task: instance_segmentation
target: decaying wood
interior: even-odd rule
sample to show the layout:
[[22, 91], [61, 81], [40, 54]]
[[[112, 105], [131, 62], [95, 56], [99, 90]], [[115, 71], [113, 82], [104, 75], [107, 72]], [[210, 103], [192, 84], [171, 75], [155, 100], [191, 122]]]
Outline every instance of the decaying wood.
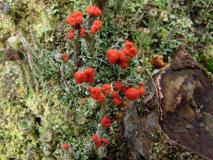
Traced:
[[158, 108], [158, 104], [157, 100], [158, 98], [158, 94], [156, 91], [156, 86], [153, 79], [152, 78], [150, 74], [150, 79], [149, 84], [146, 84], [150, 91], [151, 92], [146, 92], [146, 94], [141, 102], [137, 104], [132, 104], [126, 112], [125, 114], [124, 121], [125, 131], [124, 136], [127, 142], [127, 146], [126, 147], [128, 151], [128, 152], [123, 153], [126, 155], [125, 160], [142, 160], [149, 159], [150, 151], [154, 143], [158, 141], [159, 135], [160, 126], [159, 123], [158, 118], [160, 114], [157, 108]]
[[[153, 146], [157, 143], [159, 148], [163, 147], [166, 151], [164, 153], [168, 151], [165, 147], [174, 146], [174, 154], [178, 153], [172, 157], [179, 159], [178, 157], [180, 152], [190, 152], [191, 156], [185, 158], [188, 160], [200, 160], [203, 158], [209, 160], [213, 160], [213, 85], [212, 87], [213, 82], [199, 64], [193, 60], [193, 59], [183, 47], [179, 47], [175, 54], [172, 64], [162, 69], [160, 73], [150, 78], [149, 84], [146, 84], [147, 88], [148, 89], [144, 98], [139, 104], [133, 104], [128, 108], [130, 108], [126, 113], [124, 119], [125, 132], [124, 137], [126, 138], [128, 151], [125, 155], [128, 155], [126, 159], [131, 160], [139, 160], [150, 159], [154, 153], [152, 153]], [[160, 156], [153, 158], [158, 160]]]
[[192, 58], [186, 50], [181, 46], [177, 51], [175, 55], [172, 63], [170, 67], [166, 68], [155, 80], [158, 88], [161, 114], [160, 124], [164, 132], [169, 138], [177, 143], [183, 147], [209, 160], [213, 160], [213, 85], [212, 81], [201, 67]]
[[154, 56], [150, 62], [154, 67], [160, 69], [166, 66], [166, 63], [164, 61], [162, 56], [158, 55]]

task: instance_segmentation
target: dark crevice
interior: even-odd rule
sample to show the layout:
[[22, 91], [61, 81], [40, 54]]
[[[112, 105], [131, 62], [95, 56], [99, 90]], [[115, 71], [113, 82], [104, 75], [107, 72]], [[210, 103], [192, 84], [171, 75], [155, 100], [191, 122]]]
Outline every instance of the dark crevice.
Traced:
[[37, 125], [41, 125], [41, 118], [39, 117], [35, 117], [35, 122], [39, 124]]

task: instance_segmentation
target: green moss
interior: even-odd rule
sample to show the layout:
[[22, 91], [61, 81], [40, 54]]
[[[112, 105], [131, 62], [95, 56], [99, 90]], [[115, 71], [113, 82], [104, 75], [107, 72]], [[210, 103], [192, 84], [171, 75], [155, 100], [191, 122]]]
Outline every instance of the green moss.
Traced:
[[169, 142], [164, 135], [163, 136], [161, 132], [161, 135], [159, 141], [160, 142], [155, 143], [153, 147], [152, 145], [152, 150], [150, 152], [150, 160], [157, 160], [155, 159], [168, 160], [201, 160], [201, 157], [197, 156], [197, 155], [192, 153], [188, 151], [183, 149], [177, 145], [176, 146], [173, 142]]
[[208, 70], [213, 73], [213, 58], [207, 60], [207, 65], [206, 65]]
[[19, 67], [19, 65], [13, 62], [6, 62], [6, 63], [3, 67], [2, 65], [2, 70], [0, 72], [0, 93], [1, 101], [14, 101], [14, 102], [19, 99], [16, 98], [20, 96], [19, 95], [18, 91], [21, 86], [20, 84], [22, 81], [22, 73]]

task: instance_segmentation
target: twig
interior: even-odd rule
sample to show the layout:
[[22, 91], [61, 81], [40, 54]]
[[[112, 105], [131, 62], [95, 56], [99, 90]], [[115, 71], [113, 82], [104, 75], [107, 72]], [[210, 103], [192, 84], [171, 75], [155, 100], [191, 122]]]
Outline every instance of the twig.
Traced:
[[[91, 39], [85, 39], [86, 45], [88, 51], [90, 56], [92, 56], [92, 55], [94, 52], [94, 46], [90, 46], [92, 45], [90, 44], [95, 44], [94, 40], [94, 38], [89, 38]], [[93, 43], [93, 42], [94, 42], [94, 43]]]
[[40, 45], [36, 38], [36, 35], [34, 30], [31, 25], [29, 27], [31, 36], [33, 40], [37, 47], [40, 47]]
[[30, 70], [32, 71], [32, 75], [33, 75], [35, 88], [34, 88], [37, 93], [39, 89], [39, 83], [37, 79], [36, 80], [34, 73], [35, 75], [34, 65], [33, 58], [31, 53], [33, 52], [24, 36], [23, 37], [22, 33], [19, 32], [16, 36], [17, 36], [17, 37], [21, 42], [23, 46], [26, 50], [27, 55], [27, 59], [29, 66]]
[[70, 94], [72, 90], [72, 89], [68, 82], [67, 81], [65, 74], [65, 66], [63, 63], [60, 69], [61, 75], [61, 77], [66, 89], [67, 89]]
[[81, 53], [80, 51], [81, 45], [79, 41], [75, 41], [77, 42], [74, 42], [74, 61], [76, 65], [77, 66], [81, 66], [81, 61], [80, 57]]
[[[160, 99], [159, 98], [158, 90], [154, 80], [152, 76], [148, 70], [147, 69], [145, 70], [148, 75], [150, 78], [153, 84], [155, 89], [155, 93], [157, 97], [157, 101], [158, 103]], [[159, 103], [157, 105], [159, 108]]]

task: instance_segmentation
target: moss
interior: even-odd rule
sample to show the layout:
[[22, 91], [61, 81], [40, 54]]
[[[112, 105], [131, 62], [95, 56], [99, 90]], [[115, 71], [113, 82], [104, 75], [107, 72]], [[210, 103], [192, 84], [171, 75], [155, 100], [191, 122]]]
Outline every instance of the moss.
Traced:
[[0, 152], [2, 155], [2, 157], [21, 159], [27, 159], [31, 156], [36, 157], [44, 156], [48, 151], [52, 155], [58, 144], [60, 144], [66, 139], [66, 135], [69, 135], [70, 131], [69, 129], [71, 124], [68, 120], [67, 117], [69, 111], [69, 107], [61, 102], [57, 94], [57, 89], [54, 89], [50, 92], [42, 92], [39, 94], [32, 92], [30, 94], [26, 99], [23, 99], [22, 94], [26, 88], [21, 88], [24, 90], [19, 90], [20, 86], [21, 76], [21, 72], [18, 66], [15, 62], [7, 62], [3, 68], [0, 73], [1, 82], [0, 89], [1, 93], [0, 106], [0, 111], [2, 115], [0, 119], [1, 123], [0, 136], [0, 140], [1, 144], [5, 144], [0, 147]]
[[29, 109], [24, 108], [24, 106], [11, 104], [7, 103], [6, 105], [2, 105], [0, 106], [1, 114], [4, 114], [4, 117], [1, 118], [1, 126], [2, 126], [0, 130], [1, 135], [0, 138], [1, 144], [5, 144], [4, 145], [0, 147], [0, 152], [8, 158], [25, 159], [27, 159], [28, 152], [28, 148], [36, 149], [37, 147], [37, 143], [36, 139], [32, 136], [33, 132], [26, 132], [27, 130], [29, 131], [34, 129], [32, 128], [23, 128], [23, 125], [20, 124], [24, 122], [22, 121], [28, 121], [31, 125], [31, 127], [35, 125], [35, 123]]
[[2, 69], [0, 73], [0, 93], [1, 101], [11, 101], [16, 102], [14, 101], [18, 100], [19, 95], [18, 91], [19, 89], [17, 88], [21, 87], [22, 77], [22, 73], [19, 67], [19, 65], [13, 62], [6, 62], [6, 63], [3, 67], [2, 65]]
[[[28, 159], [30, 155], [41, 156], [52, 156], [58, 145], [60, 145], [63, 141], [67, 141], [66, 136], [71, 135], [69, 129], [71, 126], [71, 124], [66, 117], [68, 113], [68, 107], [59, 101], [57, 95], [48, 95], [45, 92], [38, 95], [35, 93], [31, 93], [32, 96], [28, 97], [26, 102], [22, 106], [18, 105], [13, 105], [8, 103], [0, 105], [2, 114], [4, 113], [4, 117], [0, 118], [2, 126], [0, 139], [5, 145], [0, 148], [0, 152], [5, 154], [5, 156], [9, 158], [24, 159]], [[42, 106], [44, 111], [41, 113], [37, 110]], [[28, 152], [34, 152], [31, 154]]]
[[188, 11], [190, 11], [190, 14], [192, 18], [196, 25], [197, 24], [202, 24], [209, 25], [207, 24], [211, 23], [211, 19], [213, 11], [212, 9], [213, 5], [213, 2], [211, 1], [194, 0], [189, 0], [188, 2], [187, 0]]
[[[2, 158], [9, 159], [9, 158], [22, 159], [27, 159], [30, 157], [34, 157], [34, 159], [50, 159], [56, 156], [61, 157], [66, 157], [67, 155], [61, 148], [62, 143], [69, 143], [77, 147], [83, 147], [85, 141], [86, 143], [91, 140], [87, 135], [87, 127], [83, 130], [82, 126], [87, 125], [86, 117], [91, 116], [91, 114], [84, 115], [84, 112], [90, 110], [94, 112], [95, 102], [91, 99], [78, 100], [81, 109], [84, 105], [84, 109], [80, 112], [78, 108], [73, 108], [73, 112], [69, 106], [60, 100], [60, 90], [57, 85], [56, 87], [50, 86], [49, 90], [42, 90], [38, 94], [29, 90], [29, 94], [26, 98], [25, 93], [27, 89], [20, 85], [20, 81], [22, 80], [21, 71], [16, 62], [6, 62], [4, 67], [0, 73], [1, 83], [0, 92], [1, 90], [0, 109], [0, 113], [3, 115], [0, 119], [2, 126], [0, 132], [0, 142], [5, 145], [0, 147], [0, 151]], [[84, 150], [71, 156], [83, 156]], [[79, 141], [74, 137], [80, 137]]]
[[159, 141], [152, 146], [152, 150], [150, 152], [150, 160], [157, 160], [155, 159], [164, 160], [168, 160], [172, 159], [173, 160], [202, 160], [202, 158], [182, 148], [177, 145], [174, 144], [174, 142], [169, 142], [169, 141], [161, 132], [161, 135]]
[[14, 35], [15, 35], [17, 31], [20, 31], [25, 33], [28, 32], [28, 26], [32, 24], [33, 21], [34, 23], [36, 19], [38, 20], [40, 16], [38, 16], [40, 12], [39, 9], [40, 7], [38, 6], [30, 0], [23, 0], [25, 1], [20, 0], [14, 1], [9, 1], [9, 0], [5, 2], [4, 5], [8, 7], [8, 10], [2, 14], [1, 15], [1, 20], [5, 22], [3, 23], [1, 23], [1, 28], [3, 32], [1, 32], [1, 39], [5, 34]]

